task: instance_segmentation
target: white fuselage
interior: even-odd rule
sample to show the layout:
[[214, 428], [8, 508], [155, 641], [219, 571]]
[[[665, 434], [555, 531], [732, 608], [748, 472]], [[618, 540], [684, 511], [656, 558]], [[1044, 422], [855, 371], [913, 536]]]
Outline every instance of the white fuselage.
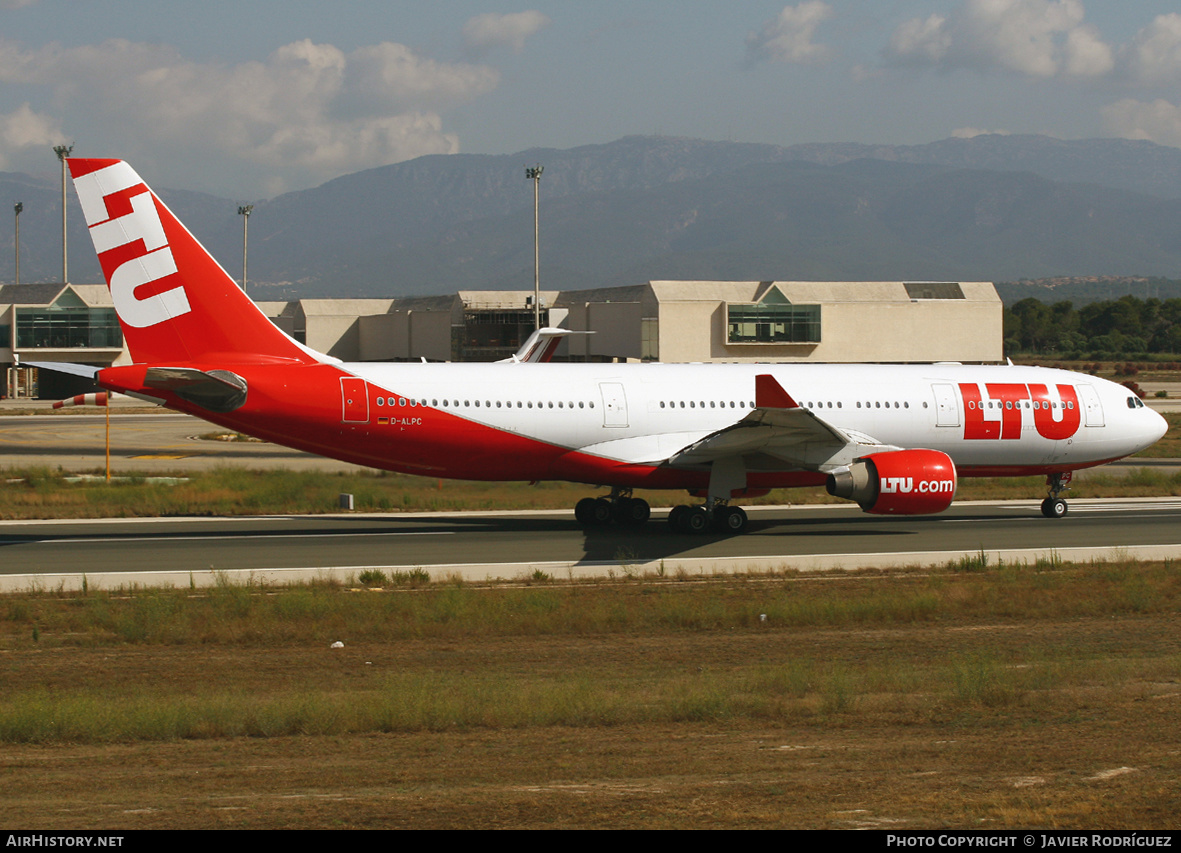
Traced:
[[[830, 424], [883, 445], [941, 450], [968, 474], [975, 468], [1080, 468], [1129, 455], [1157, 441], [1167, 428], [1161, 416], [1133, 402], [1135, 395], [1123, 386], [1095, 377], [1053, 369], [1017, 366], [920, 365], [576, 364], [349, 364], [341, 366], [373, 387], [369, 418], [397, 418], [404, 433], [429, 422], [429, 410], [446, 412], [484, 427], [614, 460], [632, 463], [658, 463], [701, 438], [744, 418], [755, 407], [754, 376], [770, 373], [798, 403]], [[1064, 400], [1058, 386], [1072, 389], [1074, 399]], [[1048, 411], [1034, 409], [1041, 393]], [[1069, 430], [1069, 419], [1077, 419], [1077, 428]], [[981, 402], [970, 399], [973, 386]]]

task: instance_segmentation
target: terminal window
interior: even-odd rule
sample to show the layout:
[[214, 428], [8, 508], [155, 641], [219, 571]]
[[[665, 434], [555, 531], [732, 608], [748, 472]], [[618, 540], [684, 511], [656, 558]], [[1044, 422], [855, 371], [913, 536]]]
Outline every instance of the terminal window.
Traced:
[[908, 297], [912, 299], [966, 299], [960, 283], [950, 282], [909, 282], [904, 284]]
[[124, 343], [115, 310], [110, 308], [62, 307], [55, 305], [46, 310], [22, 308], [16, 308], [16, 346], [21, 349], [42, 348], [119, 348]]
[[728, 343], [736, 344], [749, 343], [777, 344], [788, 343], [819, 343], [821, 339], [821, 305], [794, 305], [784, 302], [765, 300], [758, 304], [727, 304]]

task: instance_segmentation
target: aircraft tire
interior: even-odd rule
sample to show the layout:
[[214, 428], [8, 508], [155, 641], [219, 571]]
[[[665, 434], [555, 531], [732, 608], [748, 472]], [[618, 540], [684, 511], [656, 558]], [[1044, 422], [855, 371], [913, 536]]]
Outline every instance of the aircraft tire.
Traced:
[[737, 535], [745, 532], [748, 524], [748, 517], [744, 510], [739, 506], [719, 507], [715, 512], [715, 525], [719, 531], [728, 534]]
[[703, 533], [710, 527], [710, 519], [709, 514], [703, 506], [689, 508], [689, 513], [684, 516], [684, 525], [687, 532], [698, 534]]
[[684, 522], [684, 517], [691, 509], [685, 505], [677, 505], [669, 512], [668, 521], [671, 528], [678, 533], [689, 532], [687, 527]]
[[596, 526], [603, 526], [607, 524], [612, 520], [614, 512], [614, 508], [609, 500], [605, 498], [599, 498], [594, 500], [591, 510], [591, 523]]
[[595, 502], [594, 498], [587, 497], [582, 499], [577, 502], [574, 509], [576, 520], [583, 525], [589, 525], [593, 523], [593, 511]]
[[1047, 498], [1042, 502], [1041, 509], [1042, 513], [1046, 518], [1059, 519], [1063, 517], [1067, 514], [1068, 508], [1067, 502], [1063, 499], [1059, 498]]
[[650, 507], [646, 500], [638, 498], [625, 498], [618, 499], [615, 506], [615, 518], [618, 523], [628, 526], [638, 526], [644, 524], [650, 516]]

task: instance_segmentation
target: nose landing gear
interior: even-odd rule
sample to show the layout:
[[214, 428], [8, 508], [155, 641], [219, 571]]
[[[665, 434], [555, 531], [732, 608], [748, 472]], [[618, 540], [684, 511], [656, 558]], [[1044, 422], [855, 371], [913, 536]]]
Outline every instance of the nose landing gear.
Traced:
[[1069, 490], [1069, 483], [1072, 478], [1072, 472], [1065, 472], [1047, 476], [1046, 483], [1049, 490], [1049, 496], [1041, 503], [1041, 513], [1048, 518], [1058, 519], [1063, 517], [1067, 514], [1068, 508], [1067, 502], [1059, 496], [1062, 492]]

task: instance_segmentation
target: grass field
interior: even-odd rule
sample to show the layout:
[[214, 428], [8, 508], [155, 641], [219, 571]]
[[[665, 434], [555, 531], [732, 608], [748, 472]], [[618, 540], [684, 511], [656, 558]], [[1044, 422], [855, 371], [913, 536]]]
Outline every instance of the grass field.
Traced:
[[[571, 509], [580, 498], [597, 493], [593, 486], [554, 482], [536, 484], [446, 481], [388, 473], [326, 473], [226, 468], [205, 473], [191, 472], [160, 480], [136, 476], [107, 483], [100, 477], [72, 481], [61, 471], [23, 469], [0, 471], [0, 519], [19, 519], [327, 513], [338, 511], [340, 493], [353, 493], [355, 510], [373, 512], [517, 510], [522, 509]], [[1145, 468], [1122, 474], [1090, 474], [1074, 482], [1068, 497], [1129, 497], [1181, 495], [1181, 474]], [[1044, 477], [1008, 479], [960, 479], [956, 500], [1037, 499], [1045, 495]], [[819, 488], [775, 490], [765, 497], [740, 503], [771, 505], [844, 502]], [[640, 493], [656, 507], [686, 502], [684, 491], [645, 491]]]
[[327, 585], [282, 589], [222, 586], [200, 594], [172, 590], [5, 596], [0, 602], [0, 764], [5, 778], [0, 814], [8, 825], [56, 828], [241, 827], [1162, 827], [1174, 825], [1181, 741], [1175, 721], [1181, 696], [1181, 573], [1175, 563], [995, 566], [969, 560], [947, 567], [824, 576], [798, 575], [493, 586], [399, 584], [380, 592]]
[[[1181, 702], [1181, 575], [1177, 563], [998, 566], [967, 559], [954, 565], [886, 572], [679, 579], [638, 578], [575, 585], [538, 576], [529, 583], [482, 587], [399, 576], [377, 591], [328, 584], [289, 588], [223, 585], [206, 591], [142, 590], [26, 593], [0, 597], [0, 818], [9, 826], [65, 828], [590, 828], [1165, 828], [1175, 826], [1181, 743], [1176, 722]], [[359, 510], [570, 508], [586, 486], [461, 483], [391, 475], [326, 475], [225, 469], [169, 485], [142, 480], [67, 482], [58, 470], [9, 471], [0, 475], [0, 518], [335, 512], [339, 493], [353, 493]], [[1070, 497], [1181, 494], [1181, 478], [1146, 469], [1125, 476], [1093, 475], [1077, 481]], [[1042, 496], [1042, 478], [962, 481], [957, 500]], [[818, 489], [772, 492], [767, 504], [831, 500]], [[1155, 455], [1181, 456], [1177, 414]], [[682, 502], [683, 492], [645, 494], [656, 505]]]

